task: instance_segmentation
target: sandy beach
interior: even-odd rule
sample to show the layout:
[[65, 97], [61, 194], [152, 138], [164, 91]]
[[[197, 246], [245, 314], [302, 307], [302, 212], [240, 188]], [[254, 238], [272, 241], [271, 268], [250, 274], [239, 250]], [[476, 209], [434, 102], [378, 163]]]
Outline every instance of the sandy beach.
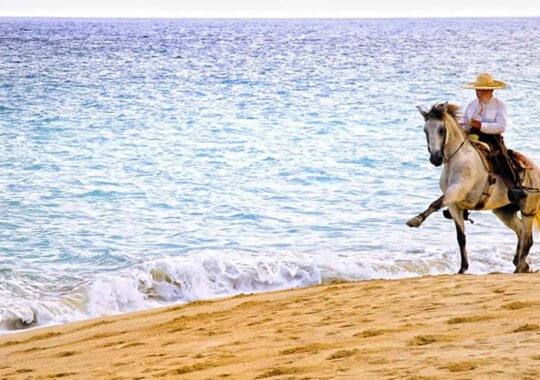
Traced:
[[439, 276], [387, 281], [376, 280], [353, 283], [344, 282], [307, 288], [213, 300], [27, 331], [0, 337], [0, 378], [155, 378], [215, 379], [219, 378], [252, 379], [260, 378], [317, 379], [351, 378], [471, 379], [493, 378], [540, 379], [540, 283], [540, 275], [491, 274], [483, 276]]

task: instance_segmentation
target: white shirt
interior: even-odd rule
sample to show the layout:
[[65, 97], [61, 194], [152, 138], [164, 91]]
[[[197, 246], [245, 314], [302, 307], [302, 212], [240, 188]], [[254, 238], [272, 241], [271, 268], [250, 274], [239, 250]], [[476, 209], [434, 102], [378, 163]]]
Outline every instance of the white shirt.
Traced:
[[470, 102], [466, 108], [463, 117], [462, 125], [464, 129], [467, 129], [470, 121], [474, 119], [481, 122], [481, 126], [480, 131], [487, 134], [500, 134], [504, 132], [507, 124], [507, 108], [505, 103], [493, 96], [487, 102], [482, 103], [477, 99]]

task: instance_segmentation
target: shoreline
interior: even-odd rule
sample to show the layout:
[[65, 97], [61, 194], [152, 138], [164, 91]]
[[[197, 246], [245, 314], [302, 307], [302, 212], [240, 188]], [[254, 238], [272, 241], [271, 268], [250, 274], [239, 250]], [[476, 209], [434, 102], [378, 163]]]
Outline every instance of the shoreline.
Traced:
[[508, 274], [427, 276], [395, 280], [373, 280], [338, 283], [202, 301], [23, 331], [0, 337], [0, 378], [31, 378], [54, 377], [77, 378], [103, 378], [164, 377], [213, 379], [220, 378], [250, 379], [257, 378], [407, 378], [430, 379], [454, 377], [479, 378], [540, 378], [540, 295], [534, 291], [540, 286], [540, 275], [532, 273], [523, 275]]

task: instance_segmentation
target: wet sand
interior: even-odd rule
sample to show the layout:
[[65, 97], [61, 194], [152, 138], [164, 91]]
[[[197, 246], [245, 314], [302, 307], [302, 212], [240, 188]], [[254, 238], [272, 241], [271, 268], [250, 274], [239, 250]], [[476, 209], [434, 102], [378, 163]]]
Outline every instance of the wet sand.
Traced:
[[0, 378], [75, 378], [80, 379], [113, 378], [258, 379], [274, 378], [301, 379], [390, 379], [394, 378], [421, 379], [540, 379], [540, 274], [493, 274], [484, 276], [440, 276], [388, 281], [382, 280], [335, 284], [201, 302], [34, 330], [0, 337]]

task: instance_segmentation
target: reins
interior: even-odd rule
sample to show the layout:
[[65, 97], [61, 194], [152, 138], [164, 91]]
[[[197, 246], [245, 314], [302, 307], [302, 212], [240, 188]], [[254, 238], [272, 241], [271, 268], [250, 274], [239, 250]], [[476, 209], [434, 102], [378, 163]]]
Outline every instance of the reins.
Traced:
[[[464, 145], [467, 140], [468, 140], [467, 137], [465, 137], [458, 148], [447, 158], [445, 158], [443, 162], [446, 163], [448, 163], [454, 156]], [[443, 147], [443, 151], [444, 153], [444, 148], [446, 144], [447, 140], [446, 135], [447, 137], [448, 131], [447, 133], [448, 129], [445, 122], [444, 125], [444, 127], [446, 132], [444, 138]]]
[[467, 139], [468, 138], [465, 138], [460, 145], [449, 157], [444, 160], [444, 163], [448, 163], [454, 156], [464, 145]]
[[527, 192], [536, 193], [540, 193], [540, 188], [537, 188], [525, 186], [522, 185], [521, 188], [522, 189], [526, 191]]

